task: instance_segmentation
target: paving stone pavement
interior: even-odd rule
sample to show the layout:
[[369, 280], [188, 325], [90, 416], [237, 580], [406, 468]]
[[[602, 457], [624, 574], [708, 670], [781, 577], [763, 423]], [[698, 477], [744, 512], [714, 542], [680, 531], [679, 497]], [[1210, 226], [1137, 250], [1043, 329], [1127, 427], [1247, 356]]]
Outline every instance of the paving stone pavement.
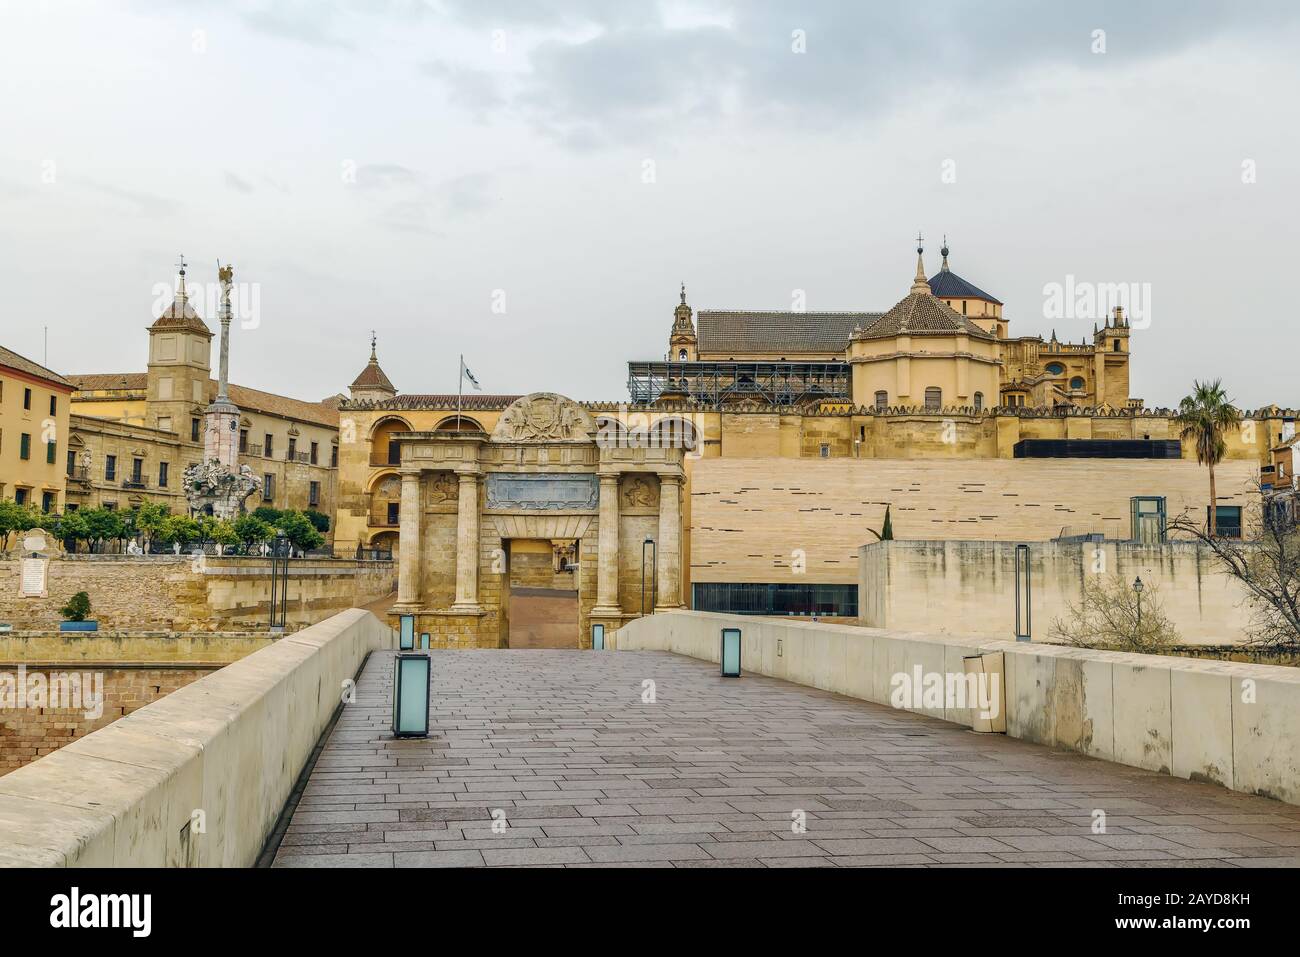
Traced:
[[[1077, 866], [1081, 867], [1300, 866], [1300, 808], [993, 735], [982, 735], [936, 720], [764, 677], [720, 678], [715, 665], [667, 653], [540, 650], [433, 651], [430, 738], [396, 740], [390, 735], [392, 652], [374, 653], [316, 765], [275, 858], [276, 867], [655, 866]], [[1093, 833], [1094, 810], [1105, 811], [1105, 833]], [[654, 681], [654, 702], [642, 701], [646, 680]]]

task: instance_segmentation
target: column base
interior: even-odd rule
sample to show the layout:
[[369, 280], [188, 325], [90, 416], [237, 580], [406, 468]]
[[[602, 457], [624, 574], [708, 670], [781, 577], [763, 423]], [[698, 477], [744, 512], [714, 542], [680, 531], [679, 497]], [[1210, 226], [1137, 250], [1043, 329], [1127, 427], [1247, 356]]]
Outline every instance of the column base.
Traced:
[[446, 614], [482, 615], [483, 611], [482, 606], [475, 601], [470, 603], [455, 603], [446, 610]]
[[596, 605], [588, 613], [590, 618], [620, 619], [625, 615], [620, 607], [611, 605], [606, 606]]
[[652, 613], [658, 613], [663, 612], [685, 610], [686, 606], [683, 604], [678, 604], [676, 605], [657, 605], [652, 609]]

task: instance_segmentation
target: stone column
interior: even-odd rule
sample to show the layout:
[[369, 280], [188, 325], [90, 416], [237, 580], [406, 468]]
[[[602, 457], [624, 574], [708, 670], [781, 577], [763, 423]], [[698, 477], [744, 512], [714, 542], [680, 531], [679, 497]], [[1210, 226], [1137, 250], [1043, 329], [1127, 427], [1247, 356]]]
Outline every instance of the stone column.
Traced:
[[660, 485], [658, 539], [656, 544], [658, 587], [655, 611], [682, 607], [681, 592], [682, 533], [680, 496], [683, 476], [674, 474], [660, 474]]
[[419, 604], [420, 594], [420, 548], [421, 526], [420, 473], [418, 469], [401, 471], [402, 484], [399, 515], [400, 519], [399, 538], [399, 574], [398, 605], [413, 608]]
[[478, 475], [477, 466], [471, 466], [457, 471], [459, 483], [458, 497], [455, 601], [451, 610], [459, 612], [477, 612], [481, 609], [477, 599], [478, 584], [479, 530]]
[[619, 473], [599, 475], [598, 559], [597, 596], [596, 605], [591, 611], [592, 616], [616, 616], [620, 614], [618, 573], [619, 567]]

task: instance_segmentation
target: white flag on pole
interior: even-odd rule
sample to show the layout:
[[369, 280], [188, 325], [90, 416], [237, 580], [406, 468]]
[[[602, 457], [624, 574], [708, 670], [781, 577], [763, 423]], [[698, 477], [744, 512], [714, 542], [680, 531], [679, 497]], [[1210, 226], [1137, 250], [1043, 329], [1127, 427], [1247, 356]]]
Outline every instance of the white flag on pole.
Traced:
[[461, 361], [461, 374], [462, 378], [469, 381], [475, 390], [482, 391], [482, 387], [464, 362], [462, 356]]

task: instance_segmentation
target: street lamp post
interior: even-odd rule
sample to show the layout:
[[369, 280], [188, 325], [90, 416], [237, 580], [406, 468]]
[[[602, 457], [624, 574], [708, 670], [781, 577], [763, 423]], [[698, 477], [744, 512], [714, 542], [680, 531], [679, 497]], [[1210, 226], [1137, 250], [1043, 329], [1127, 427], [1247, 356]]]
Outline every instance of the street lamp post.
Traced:
[[1142, 611], [1141, 602], [1142, 593], [1145, 587], [1140, 577], [1135, 578], [1132, 588], [1136, 594], [1137, 606], [1137, 624], [1140, 630], [1141, 622], [1141, 615]]
[[[651, 612], [657, 599], [657, 562], [656, 558], [657, 546], [653, 538], [647, 536], [643, 543], [641, 579], [641, 615], [647, 614], [646, 601], [646, 586], [647, 570], [648, 568], [651, 580], [650, 603]], [[650, 555], [647, 563], [647, 553]]]

